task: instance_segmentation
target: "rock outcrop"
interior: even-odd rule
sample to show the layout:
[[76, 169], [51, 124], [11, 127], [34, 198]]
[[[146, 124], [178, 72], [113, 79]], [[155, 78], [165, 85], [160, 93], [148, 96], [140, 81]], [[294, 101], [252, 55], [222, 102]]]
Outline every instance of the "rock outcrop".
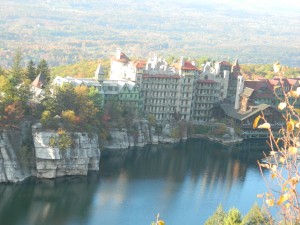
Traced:
[[175, 143], [181, 140], [187, 140], [187, 133], [184, 129], [184, 134], [182, 138], [177, 138], [172, 136], [172, 131], [179, 128], [175, 125], [166, 124], [160, 127], [160, 132], [158, 131], [159, 129], [152, 126], [146, 121], [136, 121], [132, 126], [130, 130], [124, 129], [126, 128], [120, 129], [112, 129], [108, 132], [110, 132], [110, 137], [108, 141], [103, 141], [104, 148], [113, 149], [125, 149], [131, 147], [142, 147], [148, 144], [169, 143]]
[[94, 134], [91, 138], [85, 133], [76, 133], [78, 132], [71, 133], [73, 143], [71, 148], [65, 150], [61, 150], [57, 148], [53, 148], [49, 146], [49, 139], [58, 135], [52, 132], [41, 131], [35, 126], [33, 129], [33, 137], [35, 149], [36, 157], [36, 162], [37, 178], [52, 178], [64, 176], [69, 175], [87, 175], [88, 171], [93, 170], [99, 170], [100, 152], [98, 141], [98, 137]]
[[34, 149], [30, 147], [31, 140], [30, 134], [26, 130], [28, 129], [28, 125], [24, 124], [23, 125], [20, 130], [16, 130], [12, 132], [6, 131], [0, 133], [0, 182], [19, 182], [35, 174]]
[[87, 175], [88, 171], [99, 170], [100, 152], [97, 134], [90, 137], [85, 133], [71, 133], [73, 143], [71, 149], [62, 150], [55, 148], [49, 147], [49, 139], [58, 135], [53, 132], [42, 131], [39, 124], [33, 125], [31, 130], [31, 124], [23, 124], [20, 130], [8, 131], [0, 132], [0, 183], [5, 182], [19, 182], [31, 176], [36, 176], [39, 178], [54, 178], [69, 175]]

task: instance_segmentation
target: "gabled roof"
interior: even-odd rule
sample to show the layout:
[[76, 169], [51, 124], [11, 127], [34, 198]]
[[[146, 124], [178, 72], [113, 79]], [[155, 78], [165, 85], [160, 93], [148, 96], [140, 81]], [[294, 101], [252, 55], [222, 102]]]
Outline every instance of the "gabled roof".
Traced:
[[46, 84], [46, 79], [45, 75], [44, 75], [41, 73], [40, 73], [31, 84], [32, 86], [38, 88], [42, 89]]
[[244, 81], [244, 86], [248, 87], [256, 91], [263, 87], [265, 82], [262, 80], [248, 80]]
[[131, 60], [122, 52], [121, 51], [120, 58], [121, 59], [117, 59], [116, 56], [114, 56], [110, 59], [117, 62], [127, 63]]

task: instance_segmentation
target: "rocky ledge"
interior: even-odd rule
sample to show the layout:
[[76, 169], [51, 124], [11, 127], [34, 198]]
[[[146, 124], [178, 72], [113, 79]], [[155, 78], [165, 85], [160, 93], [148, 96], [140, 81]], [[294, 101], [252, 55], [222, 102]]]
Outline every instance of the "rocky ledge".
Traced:
[[99, 170], [100, 152], [97, 135], [88, 136], [88, 134], [75, 132], [70, 134], [72, 138], [72, 145], [69, 149], [61, 150], [57, 148], [53, 148], [49, 146], [49, 139], [58, 135], [54, 132], [42, 130], [40, 124], [36, 124], [31, 127], [30, 125], [24, 126], [18, 131], [6, 131], [0, 132], [0, 183], [5, 182], [17, 182], [22, 181], [28, 177], [32, 176], [36, 176], [39, 178], [53, 178], [70, 175], [87, 175], [88, 171], [95, 171]]
[[100, 152], [97, 135], [92, 135], [90, 138], [87, 133], [79, 133], [77, 132], [71, 133], [72, 141], [72, 147], [64, 150], [61, 150], [57, 148], [53, 148], [49, 146], [49, 139], [58, 135], [52, 132], [40, 131], [36, 125], [32, 129], [36, 158], [36, 162], [37, 178], [52, 178], [64, 176], [69, 175], [87, 175], [88, 171], [92, 170], [96, 171], [99, 170]]

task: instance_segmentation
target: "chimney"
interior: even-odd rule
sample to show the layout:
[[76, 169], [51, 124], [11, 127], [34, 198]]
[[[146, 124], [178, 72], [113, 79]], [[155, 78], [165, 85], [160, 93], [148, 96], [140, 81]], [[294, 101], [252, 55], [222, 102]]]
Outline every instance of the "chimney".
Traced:
[[117, 48], [116, 53], [116, 58], [117, 60], [121, 59], [121, 48]]
[[244, 86], [244, 78], [242, 76], [238, 76], [237, 87], [235, 99], [235, 105], [234, 107], [237, 111], [240, 107], [240, 94], [242, 93]]

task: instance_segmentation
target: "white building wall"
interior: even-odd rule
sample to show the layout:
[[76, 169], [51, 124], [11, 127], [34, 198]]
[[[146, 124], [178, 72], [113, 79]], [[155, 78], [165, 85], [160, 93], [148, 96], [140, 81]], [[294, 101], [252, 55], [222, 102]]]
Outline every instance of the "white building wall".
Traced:
[[125, 79], [127, 70], [127, 68], [126, 64], [112, 60], [111, 61], [111, 67], [110, 76], [110, 80], [120, 80]]

